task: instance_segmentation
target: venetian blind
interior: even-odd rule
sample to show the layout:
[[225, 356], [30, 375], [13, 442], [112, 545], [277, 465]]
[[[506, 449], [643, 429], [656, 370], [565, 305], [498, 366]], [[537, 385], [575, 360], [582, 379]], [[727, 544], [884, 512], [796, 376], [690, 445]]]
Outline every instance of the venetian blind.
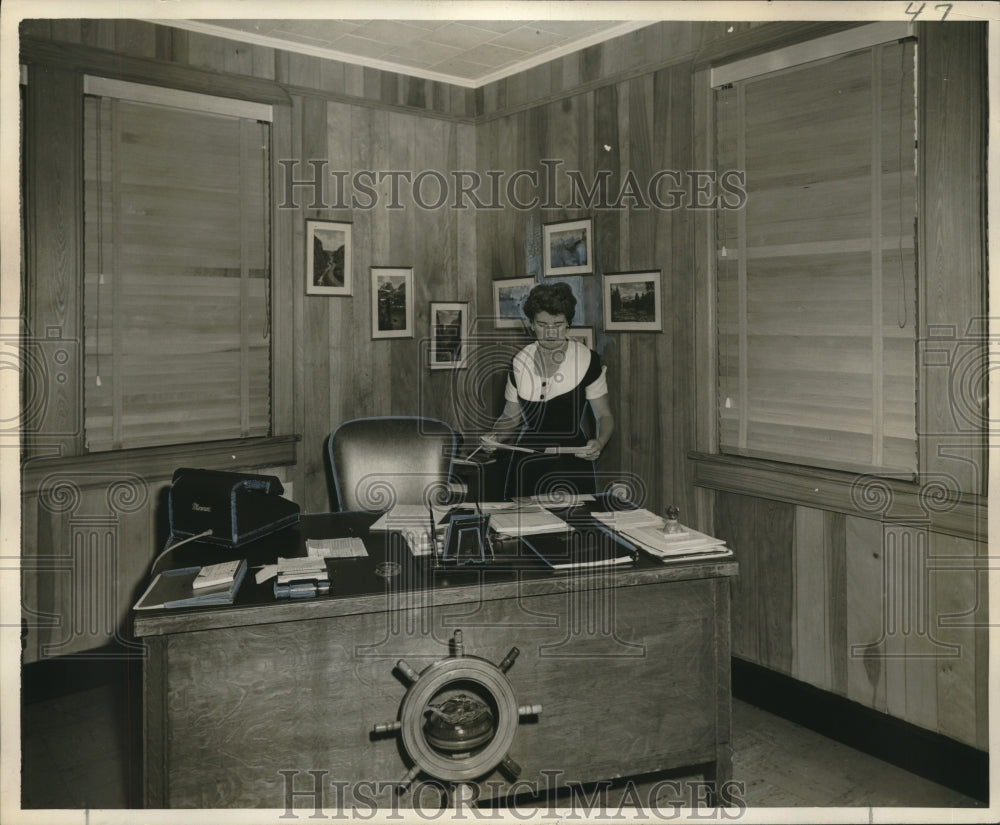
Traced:
[[269, 229], [269, 125], [254, 119], [90, 95], [85, 97], [85, 420], [87, 448], [94, 451], [267, 435], [270, 429]]
[[747, 199], [744, 209], [719, 213], [717, 245], [717, 338], [719, 357], [719, 429], [721, 451], [839, 469], [913, 472], [917, 469], [916, 410], [916, 286], [914, 252], [916, 204], [914, 70], [916, 43], [902, 40], [726, 84], [715, 92], [717, 168], [745, 170]]

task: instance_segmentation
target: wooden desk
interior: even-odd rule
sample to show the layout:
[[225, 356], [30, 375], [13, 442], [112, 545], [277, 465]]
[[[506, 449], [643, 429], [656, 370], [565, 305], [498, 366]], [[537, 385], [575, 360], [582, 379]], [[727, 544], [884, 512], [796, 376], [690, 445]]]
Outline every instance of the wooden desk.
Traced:
[[[519, 703], [543, 706], [536, 720], [521, 720], [509, 754], [523, 769], [515, 792], [607, 779], [689, 766], [722, 784], [731, 778], [730, 637], [729, 579], [738, 567], [731, 559], [667, 565], [641, 556], [634, 565], [557, 573], [526, 559], [523, 564], [439, 572], [411, 559], [399, 543], [371, 541], [370, 558], [336, 563], [332, 595], [308, 601], [275, 602], [269, 584], [256, 589], [249, 576], [234, 606], [135, 614], [135, 633], [149, 648], [144, 667], [144, 742], [145, 800], [147, 807], [287, 807], [290, 787], [298, 793], [291, 805], [336, 814], [339, 805], [352, 806], [357, 786], [334, 783], [383, 782], [385, 787], [365, 786], [363, 794], [391, 805], [388, 784], [402, 779], [411, 765], [396, 737], [372, 735], [374, 725], [396, 719], [407, 684], [393, 668], [401, 658], [417, 671], [446, 656], [454, 629], [462, 629], [466, 653], [498, 663], [515, 644], [521, 654], [507, 675]], [[305, 538], [364, 531], [370, 516], [304, 516], [300, 525], [242, 550], [242, 556], [291, 555]], [[512, 784], [497, 770], [481, 784], [482, 797], [507, 794]], [[389, 559], [402, 563], [401, 576], [385, 579], [375, 573], [376, 563]], [[321, 797], [307, 796], [318, 779]]]

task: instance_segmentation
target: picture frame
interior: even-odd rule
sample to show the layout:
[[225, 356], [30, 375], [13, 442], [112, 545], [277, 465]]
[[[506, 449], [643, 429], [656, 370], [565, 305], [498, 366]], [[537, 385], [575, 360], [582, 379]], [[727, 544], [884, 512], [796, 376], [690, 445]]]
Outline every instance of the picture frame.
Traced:
[[307, 295], [353, 296], [353, 285], [351, 223], [317, 220], [306, 220], [306, 263], [305, 274]]
[[662, 276], [659, 270], [638, 271], [604, 274], [604, 331], [635, 331], [662, 332]]
[[413, 329], [413, 267], [371, 267], [371, 309], [372, 339], [397, 338], [412, 338], [414, 334]]
[[494, 306], [494, 319], [496, 328], [523, 328], [526, 321], [523, 310], [523, 306], [528, 294], [537, 282], [532, 278], [493, 280]]
[[571, 275], [593, 275], [593, 224], [590, 218], [578, 220], [543, 224], [542, 233], [543, 277], [555, 277]]
[[575, 327], [568, 328], [566, 337], [571, 340], [576, 340], [583, 344], [590, 350], [594, 350], [595, 346], [595, 332], [593, 326], [583, 326]]
[[466, 366], [469, 344], [469, 302], [430, 302], [430, 337], [429, 366], [431, 370], [460, 369]]

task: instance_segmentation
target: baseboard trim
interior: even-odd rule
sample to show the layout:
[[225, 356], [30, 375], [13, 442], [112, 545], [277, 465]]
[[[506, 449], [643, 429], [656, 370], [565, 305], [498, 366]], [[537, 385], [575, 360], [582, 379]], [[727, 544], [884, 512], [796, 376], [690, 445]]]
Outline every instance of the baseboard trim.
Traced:
[[989, 753], [872, 709], [858, 703], [753, 663], [734, 657], [732, 661], [732, 688], [733, 696], [866, 753], [983, 802], [989, 802]]

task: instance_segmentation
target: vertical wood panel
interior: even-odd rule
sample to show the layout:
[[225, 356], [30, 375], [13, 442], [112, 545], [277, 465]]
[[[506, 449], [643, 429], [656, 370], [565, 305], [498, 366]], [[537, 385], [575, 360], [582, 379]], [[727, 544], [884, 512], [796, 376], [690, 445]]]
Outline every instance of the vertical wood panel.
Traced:
[[759, 595], [758, 601], [760, 630], [759, 653], [761, 661], [769, 667], [784, 673], [791, 673], [792, 663], [794, 601], [794, 569], [795, 507], [789, 504], [758, 499], [756, 503], [756, 530], [754, 536], [754, 550], [757, 556]]
[[912, 719], [920, 725], [933, 720], [943, 734], [984, 749], [985, 727], [982, 723], [987, 716], [988, 692], [987, 661], [983, 657], [988, 632], [986, 575], [971, 569], [973, 561], [986, 547], [966, 540], [934, 534], [932, 538], [932, 554], [938, 564], [953, 562], [956, 569], [937, 570], [931, 576], [930, 633], [934, 640], [944, 644], [957, 646], [958, 650], [929, 663], [936, 671], [936, 680], [932, 680], [934, 707], [919, 708], [926, 720]]
[[29, 76], [26, 106], [26, 181], [30, 194], [27, 200], [27, 286], [24, 298], [29, 336], [44, 342], [36, 351], [44, 361], [54, 349], [53, 340], [62, 339], [70, 356], [64, 369], [39, 371], [27, 364], [25, 398], [42, 398], [45, 402], [24, 426], [23, 440], [26, 456], [50, 453], [75, 456], [83, 451], [82, 412], [82, 303], [83, 269], [82, 241], [83, 199], [82, 80], [77, 73], [32, 66]]
[[[678, 478], [676, 469], [681, 458], [675, 455], [683, 441], [675, 431], [675, 409], [691, 402], [678, 398], [674, 390], [673, 376], [676, 346], [684, 350], [683, 337], [692, 332], [682, 324], [676, 324], [673, 309], [673, 292], [674, 268], [672, 264], [674, 216], [665, 210], [654, 209], [645, 221], [639, 220], [640, 227], [645, 224], [654, 241], [651, 260], [646, 265], [661, 271], [663, 335], [657, 336], [658, 361], [653, 378], [657, 391], [657, 401], [659, 437], [658, 452], [661, 498], [662, 506], [676, 505], [682, 509], [684, 523], [694, 526], [698, 520], [698, 514], [685, 503], [683, 478]], [[680, 112], [675, 112], [670, 70], [661, 70], [654, 75], [650, 92], [652, 96], [652, 149], [648, 170], [644, 182], [659, 170], [673, 168], [673, 156], [676, 130], [685, 128], [675, 120], [682, 119], [683, 103]]]
[[[353, 299], [355, 318], [354, 334], [357, 342], [356, 370], [354, 377], [354, 410], [345, 410], [344, 419], [374, 414], [374, 368], [371, 336], [370, 301], [370, 269], [374, 261], [375, 239], [376, 233], [380, 233], [382, 246], [387, 247], [385, 227], [376, 221], [377, 211], [370, 209], [355, 210], [352, 229], [355, 279]], [[371, 111], [366, 108], [350, 107], [351, 133], [351, 160], [350, 169], [369, 169], [372, 158]]]
[[749, 497], [726, 493], [718, 493], [716, 507], [715, 535], [725, 540], [732, 550], [739, 565], [739, 576], [733, 580], [732, 595], [732, 647], [733, 655], [755, 662], [759, 662], [760, 575], [766, 575], [768, 571], [761, 571], [758, 564], [758, 556], [754, 536], [756, 520], [756, 500]]
[[830, 632], [828, 621], [830, 595], [824, 549], [825, 514], [816, 508], [796, 507], [795, 520], [794, 568], [794, 650], [792, 664], [792, 675], [801, 680], [825, 689], [830, 689]]
[[[355, 396], [354, 382], [356, 353], [362, 346], [355, 327], [357, 309], [355, 297], [331, 298], [329, 336], [330, 430], [351, 416], [352, 400]], [[350, 107], [346, 104], [331, 101], [327, 106], [326, 139], [326, 156], [330, 162], [330, 172], [351, 170], [352, 121]], [[354, 213], [348, 209], [328, 211], [329, 219], [352, 223], [352, 283], [355, 296], [362, 276], [359, 266], [359, 254], [357, 237], [354, 233]], [[346, 200], [344, 191], [331, 192], [328, 203], [342, 202]]]
[[[670, 313], [673, 326], [673, 358], [670, 379], [674, 415], [671, 450], [675, 497], [684, 512], [693, 513], [695, 509], [693, 477], [694, 469], [686, 454], [694, 447], [696, 437], [695, 414], [695, 336], [701, 334], [695, 312], [695, 296], [692, 213], [687, 210], [675, 210], [669, 213], [672, 219], [669, 269], [665, 267], [664, 276], [670, 280], [670, 304], [663, 310]], [[685, 170], [694, 168], [692, 117], [692, 78], [688, 67], [677, 67], [670, 70], [670, 169]]]
[[848, 595], [847, 566], [847, 517], [839, 513], [824, 512], [823, 546], [829, 598], [827, 603], [829, 636], [829, 669], [831, 676], [831, 690], [840, 695], [847, 695], [848, 687], [847, 663], [848, 659], [848, 628], [847, 607]]
[[847, 697], [877, 710], [886, 711], [886, 680], [883, 656], [885, 652], [883, 619], [886, 602], [884, 595], [885, 581], [882, 560], [882, 526], [878, 521], [848, 516], [846, 527], [846, 561], [847, 667]]
[[[391, 411], [392, 390], [390, 374], [394, 341], [390, 339], [372, 340], [371, 303], [373, 299], [370, 272], [365, 277], [365, 307], [369, 317], [369, 348], [373, 382], [369, 415], [388, 415]], [[394, 257], [393, 236], [394, 214], [388, 212], [383, 204], [371, 210], [372, 230], [369, 266], [400, 266], [411, 265], [410, 261], [398, 260]], [[391, 148], [393, 136], [389, 134], [389, 113], [383, 110], [373, 109], [366, 113], [369, 131], [369, 155], [365, 160], [366, 164], [353, 168], [388, 169], [392, 165]], [[412, 169], [405, 156], [398, 159], [401, 168]], [[370, 87], [370, 70], [365, 68], [366, 94]], [[384, 193], [387, 181], [381, 188]], [[397, 228], [396, 237], [400, 234]]]
[[[300, 505], [308, 512], [322, 511], [327, 500], [325, 460], [323, 443], [331, 428], [331, 413], [329, 367], [330, 353], [328, 343], [331, 320], [330, 303], [339, 299], [322, 296], [304, 296], [301, 328], [304, 381], [299, 394], [304, 414], [302, 434], [302, 460], [305, 489], [299, 491]], [[307, 97], [302, 99], [302, 114], [301, 157], [307, 159], [326, 157], [326, 127], [327, 121], [326, 102], [316, 98]], [[301, 220], [323, 217], [323, 212], [306, 208]], [[305, 239], [302, 240], [302, 249], [304, 281]]]
[[[974, 376], [984, 376], [983, 328], [975, 326], [985, 314], [984, 174], [985, 164], [985, 24], [952, 22], [945, 25], [922, 25], [919, 30], [921, 195], [920, 256], [921, 275], [918, 302], [923, 319], [919, 330], [929, 356], [921, 372], [920, 413], [920, 468], [953, 474], [961, 490], [985, 493], [985, 474], [974, 478], [975, 466], [984, 467], [985, 389]], [[940, 447], [968, 456], [969, 464], [942, 462]], [[964, 374], [965, 380], [956, 380], [953, 392], [951, 377]]]

